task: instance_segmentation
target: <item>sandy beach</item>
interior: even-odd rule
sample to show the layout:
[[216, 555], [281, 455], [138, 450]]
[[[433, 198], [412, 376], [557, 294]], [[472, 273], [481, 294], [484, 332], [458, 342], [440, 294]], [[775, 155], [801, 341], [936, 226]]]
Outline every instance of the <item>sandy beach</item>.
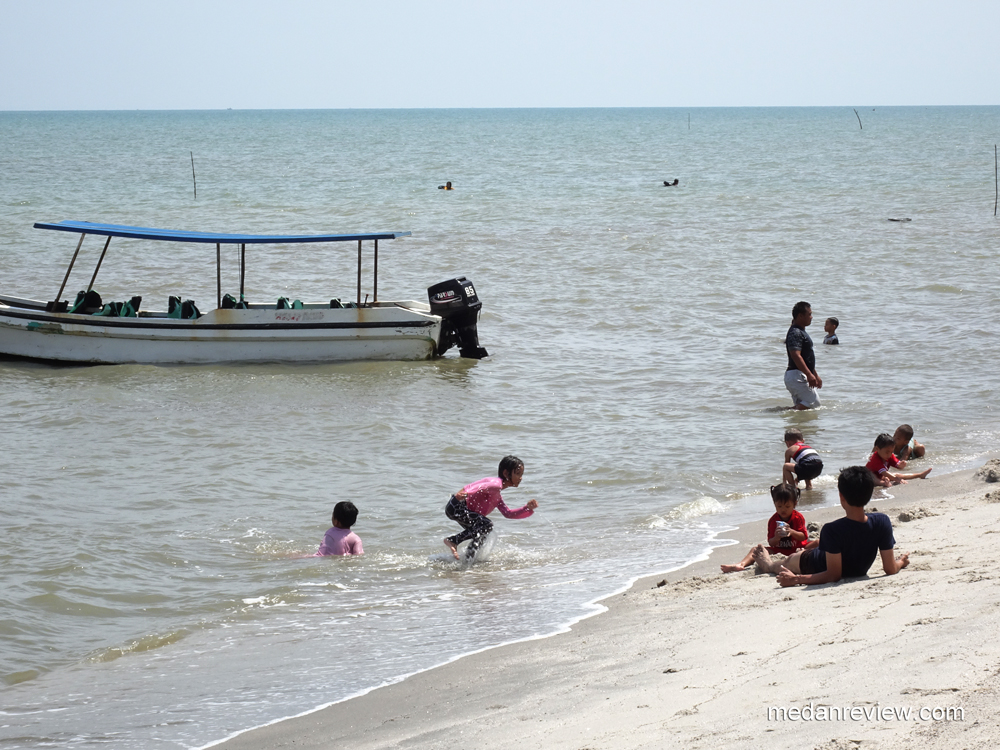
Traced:
[[[763, 520], [724, 535], [737, 544], [715, 549], [708, 558], [667, 575], [640, 579], [627, 592], [605, 599], [606, 612], [579, 622], [566, 634], [509, 645], [475, 654], [324, 709], [243, 733], [215, 747], [233, 750], [272, 748], [540, 747], [582, 750], [678, 747], [899, 748], [993, 747], [1000, 732], [994, 714], [1000, 682], [1000, 588], [997, 570], [1000, 559], [1000, 485], [971, 470], [927, 478], [890, 489], [891, 500], [877, 493], [869, 507], [888, 514], [893, 521], [897, 553], [910, 552], [910, 566], [896, 576], [884, 576], [877, 559], [868, 577], [812, 587], [780, 588], [773, 576], [748, 571], [723, 576], [718, 565], [737, 561], [765, 533]], [[822, 523], [842, 516], [839, 506], [804, 512], [808, 522]]]

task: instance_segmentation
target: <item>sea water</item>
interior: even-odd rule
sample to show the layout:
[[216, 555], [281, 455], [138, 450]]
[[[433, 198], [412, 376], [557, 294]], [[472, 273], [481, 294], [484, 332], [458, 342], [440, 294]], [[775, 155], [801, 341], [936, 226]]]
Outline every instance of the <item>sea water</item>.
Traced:
[[[994, 144], [1000, 132], [1000, 108], [860, 108], [800, 109], [0, 113], [0, 276], [4, 293], [47, 300], [56, 296], [77, 237], [32, 229], [33, 222], [69, 219], [206, 231], [272, 233], [411, 231], [413, 236], [380, 245], [379, 298], [422, 299], [428, 285], [465, 273], [485, 302], [479, 329], [488, 359], [415, 362], [179, 367], [53, 367], [34, 363], [0, 362], [0, 428], [5, 436], [0, 559], [0, 740], [4, 747], [172, 748], [201, 746], [248, 728], [327, 704], [473, 651], [552, 633], [600, 608], [594, 602], [642, 575], [671, 569], [702, 555], [735, 524], [771, 514], [768, 486], [779, 481], [785, 428], [799, 427], [827, 465], [801, 509], [832, 503], [835, 470], [865, 460], [875, 435], [911, 422], [936, 473], [970, 467], [997, 446], [998, 219], [994, 217]], [[175, 293], [211, 309], [216, 285], [213, 247], [113, 240], [95, 286], [107, 300], [142, 295], [144, 309], [163, 309]], [[356, 293], [354, 245], [248, 247], [246, 285], [251, 301], [351, 299]], [[498, 538], [489, 560], [470, 568], [442, 559], [442, 538], [458, 529], [442, 512], [449, 495], [465, 484], [492, 474], [508, 452], [525, 460], [524, 481], [504, 496], [513, 507], [537, 497], [540, 509], [526, 521], [495, 518]], [[784, 336], [797, 300], [812, 302], [823, 407], [809, 413], [786, 412]], [[337, 500], [354, 501], [366, 554], [358, 559], [313, 558]], [[63, 298], [86, 287], [103, 243], [88, 238]], [[238, 291], [237, 252], [223, 250], [223, 291]], [[823, 320], [839, 316], [840, 347], [821, 346]], [[373, 293], [368, 255], [362, 294]], [[734, 562], [744, 549], [717, 553]]]

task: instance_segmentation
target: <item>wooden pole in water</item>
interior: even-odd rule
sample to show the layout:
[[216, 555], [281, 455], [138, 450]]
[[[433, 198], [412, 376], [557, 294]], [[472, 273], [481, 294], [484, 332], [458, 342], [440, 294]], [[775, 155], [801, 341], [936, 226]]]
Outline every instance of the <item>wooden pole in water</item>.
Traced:
[[192, 175], [193, 179], [194, 189], [194, 199], [197, 200], [197, 192], [195, 170], [193, 156], [193, 152], [194, 151], [190, 152], [191, 156]]
[[858, 120], [860, 129], [863, 130], [863, 127], [861, 123], [860, 117], [856, 109], [854, 109], [854, 111]]

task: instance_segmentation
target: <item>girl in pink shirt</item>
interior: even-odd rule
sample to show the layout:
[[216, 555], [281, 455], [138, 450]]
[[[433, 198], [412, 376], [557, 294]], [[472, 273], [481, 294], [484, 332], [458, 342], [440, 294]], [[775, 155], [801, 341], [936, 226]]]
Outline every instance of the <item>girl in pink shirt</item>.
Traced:
[[363, 555], [363, 548], [360, 538], [350, 529], [356, 521], [359, 511], [351, 501], [341, 501], [335, 505], [332, 516], [333, 527], [326, 532], [324, 540], [315, 556], [348, 555]]
[[458, 560], [458, 545], [467, 539], [471, 539], [465, 554], [468, 560], [472, 560], [481, 545], [492, 530], [493, 524], [486, 516], [497, 508], [505, 518], [527, 518], [539, 505], [533, 498], [523, 507], [515, 509], [508, 508], [501, 497], [501, 490], [519, 485], [523, 475], [524, 466], [521, 460], [509, 454], [500, 461], [497, 477], [488, 477], [466, 486], [451, 497], [445, 508], [446, 516], [463, 526], [463, 531], [443, 540]]

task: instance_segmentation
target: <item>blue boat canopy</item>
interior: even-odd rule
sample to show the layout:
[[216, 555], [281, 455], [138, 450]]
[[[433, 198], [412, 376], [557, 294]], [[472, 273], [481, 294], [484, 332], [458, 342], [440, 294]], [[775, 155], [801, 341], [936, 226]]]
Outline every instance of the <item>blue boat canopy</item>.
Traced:
[[274, 235], [230, 234], [149, 228], [66, 220], [56, 223], [36, 222], [34, 228], [116, 237], [179, 242], [238, 244], [272, 244], [361, 241], [392, 239], [411, 235], [411, 232], [383, 232], [351, 234], [295, 235]]

